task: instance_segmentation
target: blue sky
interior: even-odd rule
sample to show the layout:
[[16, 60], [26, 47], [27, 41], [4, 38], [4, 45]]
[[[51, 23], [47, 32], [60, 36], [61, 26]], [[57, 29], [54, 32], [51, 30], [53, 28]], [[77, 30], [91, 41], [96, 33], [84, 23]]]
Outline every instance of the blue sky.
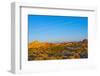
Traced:
[[87, 39], [88, 35], [88, 17], [84, 17], [72, 16], [55, 16], [39, 15], [28, 15], [28, 36], [29, 42], [36, 40], [44, 42], [44, 41], [49, 42], [56, 42], [71, 41], [79, 41], [85, 39]]

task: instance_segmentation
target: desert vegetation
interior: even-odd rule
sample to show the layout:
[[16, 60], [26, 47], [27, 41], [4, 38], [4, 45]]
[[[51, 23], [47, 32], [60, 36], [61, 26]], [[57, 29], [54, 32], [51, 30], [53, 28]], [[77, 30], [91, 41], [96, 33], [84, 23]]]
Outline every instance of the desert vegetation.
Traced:
[[34, 41], [28, 44], [28, 59], [29, 61], [34, 60], [47, 60], [62, 59], [77, 59], [84, 58], [88, 58], [88, 41], [89, 40], [85, 39], [81, 41], [71, 42], [58, 42], [54, 43], [50, 42], [46, 42]]

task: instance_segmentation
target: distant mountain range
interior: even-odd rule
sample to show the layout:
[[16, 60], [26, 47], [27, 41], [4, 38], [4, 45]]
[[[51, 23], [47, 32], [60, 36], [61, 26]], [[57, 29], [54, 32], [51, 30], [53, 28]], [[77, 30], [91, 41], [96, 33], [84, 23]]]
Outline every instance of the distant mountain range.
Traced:
[[53, 45], [57, 46], [55, 45], [67, 44], [80, 43], [88, 43], [88, 41], [89, 40], [85, 39], [81, 41], [71, 42], [60, 42], [56, 43], [48, 42], [41, 42], [37, 40], [34, 41], [28, 44], [28, 48], [33, 48], [46, 47], [55, 46]]

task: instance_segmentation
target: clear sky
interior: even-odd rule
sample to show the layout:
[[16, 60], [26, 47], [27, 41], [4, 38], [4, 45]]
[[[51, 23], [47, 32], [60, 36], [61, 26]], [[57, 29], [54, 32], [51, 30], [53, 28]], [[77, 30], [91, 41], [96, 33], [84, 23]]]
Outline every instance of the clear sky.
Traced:
[[55, 16], [39, 15], [28, 15], [28, 36], [29, 42], [36, 40], [44, 42], [44, 41], [49, 42], [55, 42], [70, 41], [79, 41], [85, 39], [87, 39], [88, 35], [88, 17], [84, 17], [72, 16]]

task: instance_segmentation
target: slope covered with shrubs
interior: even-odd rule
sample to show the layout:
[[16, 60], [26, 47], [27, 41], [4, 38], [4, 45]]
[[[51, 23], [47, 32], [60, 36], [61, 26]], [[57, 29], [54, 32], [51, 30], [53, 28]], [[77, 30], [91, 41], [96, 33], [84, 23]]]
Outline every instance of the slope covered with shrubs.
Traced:
[[29, 61], [34, 60], [47, 60], [62, 59], [77, 59], [84, 58], [88, 58], [88, 40], [86, 39], [83, 40], [78, 42], [62, 42], [56, 43], [44, 42], [34, 41], [28, 44], [28, 59]]

